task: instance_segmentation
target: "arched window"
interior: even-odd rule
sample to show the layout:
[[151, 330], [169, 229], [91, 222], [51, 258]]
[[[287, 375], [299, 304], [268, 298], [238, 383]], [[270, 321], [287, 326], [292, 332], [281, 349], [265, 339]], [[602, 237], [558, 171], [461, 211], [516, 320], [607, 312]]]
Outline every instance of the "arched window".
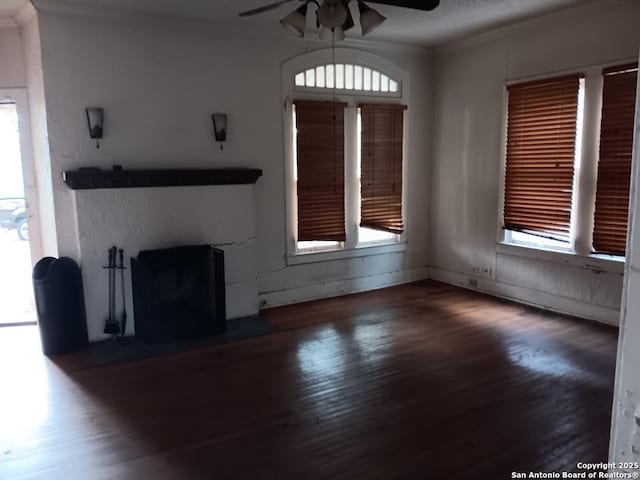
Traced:
[[410, 97], [410, 80], [407, 71], [383, 57], [356, 49], [341, 48], [310, 51], [285, 61], [282, 66], [282, 96], [284, 100], [284, 145], [287, 187], [287, 263], [294, 264], [402, 250], [406, 241], [404, 212], [405, 188], [404, 148], [407, 120], [404, 113]]
[[399, 81], [378, 70], [362, 65], [343, 63], [325, 64], [306, 69], [295, 74], [295, 86], [300, 87], [318, 89], [331, 89], [351, 91], [373, 92], [395, 96], [399, 96]]

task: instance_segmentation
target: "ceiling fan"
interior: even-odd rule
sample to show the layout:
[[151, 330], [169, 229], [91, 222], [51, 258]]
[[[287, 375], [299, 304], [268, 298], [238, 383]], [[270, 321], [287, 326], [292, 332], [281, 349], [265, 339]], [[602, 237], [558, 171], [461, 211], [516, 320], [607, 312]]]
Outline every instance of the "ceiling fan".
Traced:
[[[333, 38], [337, 40], [344, 39], [344, 32], [354, 27], [355, 23], [348, 5], [352, 0], [297, 0], [304, 4], [280, 20], [281, 24], [294, 35], [304, 37], [306, 26], [306, 17], [309, 4], [315, 4], [317, 8], [316, 15], [316, 23], [320, 30], [320, 38]], [[362, 35], [366, 35], [386, 20], [384, 16], [361, 0], [357, 0]], [[441, 0], [375, 0], [368, 3], [374, 3], [418, 10], [429, 11], [437, 8]], [[269, 11], [296, 0], [281, 0], [258, 8], [242, 12], [238, 16], [245, 17], [259, 14]]]

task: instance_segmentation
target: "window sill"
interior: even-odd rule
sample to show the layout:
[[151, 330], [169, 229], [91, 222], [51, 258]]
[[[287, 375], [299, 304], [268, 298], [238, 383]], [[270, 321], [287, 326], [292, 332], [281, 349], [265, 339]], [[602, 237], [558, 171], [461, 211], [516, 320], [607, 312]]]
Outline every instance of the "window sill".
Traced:
[[580, 255], [573, 252], [546, 248], [528, 246], [509, 243], [499, 242], [496, 247], [497, 254], [521, 257], [547, 262], [574, 266], [580, 268], [591, 270], [624, 274], [625, 257], [612, 256], [600, 254]]
[[406, 251], [407, 247], [407, 242], [395, 242], [393, 243], [384, 244], [362, 245], [354, 248], [326, 251], [320, 252], [316, 251], [308, 252], [301, 252], [287, 256], [287, 265], [295, 265], [321, 262], [360, 257], [366, 256], [379, 255]]

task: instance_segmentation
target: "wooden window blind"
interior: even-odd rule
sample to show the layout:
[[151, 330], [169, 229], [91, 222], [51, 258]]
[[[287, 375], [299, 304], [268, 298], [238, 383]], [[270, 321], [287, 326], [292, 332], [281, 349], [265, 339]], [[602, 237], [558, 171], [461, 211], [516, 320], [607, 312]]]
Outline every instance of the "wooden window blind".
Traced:
[[569, 241], [570, 231], [578, 102], [580, 75], [570, 75], [508, 86], [508, 111], [504, 209], [504, 228], [533, 234], [563, 241]]
[[403, 116], [406, 105], [391, 105], [361, 104], [361, 226], [390, 232], [398, 234], [403, 232], [402, 203], [402, 168], [403, 146]]
[[620, 255], [625, 255], [632, 153], [638, 65], [634, 64], [603, 69], [603, 89], [600, 140], [600, 151], [598, 167], [596, 199], [594, 222], [593, 247], [596, 252]]
[[344, 155], [344, 113], [345, 103], [306, 101], [295, 100], [297, 139], [297, 186], [298, 208], [298, 241], [344, 241], [346, 237], [345, 230]]

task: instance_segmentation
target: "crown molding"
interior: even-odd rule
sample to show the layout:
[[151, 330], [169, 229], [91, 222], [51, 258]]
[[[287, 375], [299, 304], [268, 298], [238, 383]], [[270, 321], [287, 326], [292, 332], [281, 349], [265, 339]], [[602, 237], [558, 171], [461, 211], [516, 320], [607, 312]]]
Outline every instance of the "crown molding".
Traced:
[[137, 12], [133, 10], [128, 10], [116, 8], [104, 7], [82, 4], [76, 2], [72, 0], [30, 0], [37, 12], [39, 11], [55, 13], [72, 14], [86, 16], [104, 17], [117, 18], [137, 16], [146, 16], [154, 14], [145, 15], [144, 13]]
[[37, 12], [32, 3], [27, 3], [17, 14], [15, 17], [15, 21], [17, 25], [21, 27], [27, 24], [33, 19], [37, 17]]
[[546, 12], [536, 16], [524, 19], [520, 21], [479, 33], [473, 33], [458, 39], [436, 45], [432, 48], [435, 54], [442, 54], [451, 53], [481, 44], [508, 37], [516, 33], [538, 30], [548, 26], [549, 19], [561, 15], [573, 12], [584, 15], [593, 14], [606, 9], [615, 9], [624, 7], [626, 5], [633, 5], [638, 0], [589, 0], [584, 3], [565, 7], [551, 12]]

